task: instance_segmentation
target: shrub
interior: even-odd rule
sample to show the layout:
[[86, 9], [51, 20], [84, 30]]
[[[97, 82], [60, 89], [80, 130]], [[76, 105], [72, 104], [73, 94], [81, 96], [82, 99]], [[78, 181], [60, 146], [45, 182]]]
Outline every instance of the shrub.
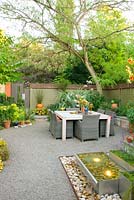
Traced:
[[43, 109], [36, 108], [33, 112], [37, 115], [47, 115], [48, 113], [48, 109], [46, 108], [41, 108]]
[[2, 146], [4, 147], [0, 147], [0, 156], [2, 161], [5, 161], [9, 159], [9, 151], [7, 146]]
[[0, 157], [0, 171], [2, 171], [4, 166], [3, 162], [2, 161]]
[[100, 95], [99, 93], [95, 91], [83, 90], [76, 90], [78, 91], [66, 92], [61, 92], [59, 96], [59, 101], [55, 104], [49, 106], [48, 108], [54, 111], [55, 110], [59, 110], [60, 108], [75, 107], [77, 106], [77, 96], [79, 96], [79, 95], [84, 99], [90, 103], [94, 104], [93, 105], [93, 110], [97, 110], [104, 101], [104, 96]]
[[127, 106], [125, 105], [120, 105], [116, 110], [116, 114], [119, 116], [126, 116], [127, 110]]
[[9, 152], [7, 144], [5, 141], [5, 139], [4, 141], [1, 137], [0, 142], [0, 157], [2, 161], [4, 161], [8, 160], [9, 156]]
[[127, 116], [128, 120], [132, 125], [134, 122], [134, 107], [132, 107], [127, 110]]

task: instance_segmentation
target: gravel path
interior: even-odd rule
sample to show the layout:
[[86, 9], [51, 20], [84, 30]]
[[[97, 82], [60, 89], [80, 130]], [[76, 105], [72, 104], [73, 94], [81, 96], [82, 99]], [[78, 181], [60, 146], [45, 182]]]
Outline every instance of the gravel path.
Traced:
[[64, 155], [73, 155], [77, 153], [83, 152], [98, 151], [107, 151], [111, 149], [116, 149], [120, 147], [124, 131], [116, 126], [116, 136], [112, 136], [109, 138], [101, 138], [97, 141], [92, 141], [82, 142], [75, 138], [73, 139], [68, 139], [64, 142], [61, 140], [55, 140], [51, 135], [48, 130], [49, 122], [45, 121], [39, 121], [31, 126], [15, 129], [16, 128], [5, 129], [0, 132], [0, 136], [7, 141], [9, 147], [10, 153], [10, 159], [8, 160], [4, 169], [0, 174], [0, 200], [77, 200], [74, 193], [61, 164], [58, 157]]

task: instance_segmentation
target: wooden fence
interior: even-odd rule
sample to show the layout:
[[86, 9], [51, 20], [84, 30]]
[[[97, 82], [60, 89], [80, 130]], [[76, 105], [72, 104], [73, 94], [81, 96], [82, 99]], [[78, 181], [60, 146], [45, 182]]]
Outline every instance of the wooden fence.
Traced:
[[[18, 95], [19, 95], [23, 97], [25, 101], [25, 104], [26, 108], [34, 109], [36, 105], [36, 97], [37, 91], [42, 90], [43, 96], [44, 96], [43, 103], [46, 107], [47, 106], [54, 103], [58, 100], [59, 89], [58, 89], [57, 85], [53, 84], [30, 84], [29, 87], [25, 87], [24, 85], [19, 83], [14, 83], [16, 84], [12, 84], [12, 96], [14, 96], [17, 101]], [[114, 87], [108, 87], [103, 89], [103, 93], [106, 98], [109, 99], [118, 99], [122, 105], [127, 103], [130, 102], [134, 102], [134, 84], [121, 84]], [[96, 89], [95, 85], [87, 85], [89, 86], [83, 85], [70, 85], [67, 89], [68, 91], [75, 90], [84, 89], [88, 90], [93, 89], [95, 90]]]

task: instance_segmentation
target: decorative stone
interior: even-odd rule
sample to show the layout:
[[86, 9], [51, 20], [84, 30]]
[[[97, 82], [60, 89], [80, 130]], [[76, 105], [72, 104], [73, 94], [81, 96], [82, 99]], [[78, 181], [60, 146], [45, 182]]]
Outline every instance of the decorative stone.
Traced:
[[65, 170], [68, 176], [76, 194], [79, 200], [121, 200], [120, 196], [117, 194], [110, 195], [108, 194], [104, 194], [100, 196], [99, 194], [95, 193], [92, 186], [87, 179], [77, 164], [75, 156], [63, 156], [65, 157], [60, 157], [60, 159]]

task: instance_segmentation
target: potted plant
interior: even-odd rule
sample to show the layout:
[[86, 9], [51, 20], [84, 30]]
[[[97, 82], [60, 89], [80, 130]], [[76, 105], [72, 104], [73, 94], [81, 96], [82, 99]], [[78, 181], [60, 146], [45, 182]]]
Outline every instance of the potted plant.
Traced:
[[134, 133], [134, 107], [132, 107], [127, 110], [127, 114], [126, 115], [129, 122], [129, 129], [130, 133]]
[[7, 106], [0, 106], [0, 115], [1, 121], [2, 121], [5, 128], [9, 128], [11, 123], [12, 113], [13, 112], [11, 106], [9, 105]]
[[25, 123], [25, 112], [23, 108], [20, 108], [19, 111], [18, 122], [19, 120], [19, 125], [24, 125]]
[[36, 103], [37, 101], [36, 108], [38, 109], [42, 109], [44, 106], [42, 102], [43, 102], [43, 97], [44, 99], [43, 92], [40, 90], [38, 90], [36, 94]]
[[118, 105], [117, 101], [113, 99], [112, 101], [111, 99], [111, 107], [112, 109], [116, 109], [118, 106]]

